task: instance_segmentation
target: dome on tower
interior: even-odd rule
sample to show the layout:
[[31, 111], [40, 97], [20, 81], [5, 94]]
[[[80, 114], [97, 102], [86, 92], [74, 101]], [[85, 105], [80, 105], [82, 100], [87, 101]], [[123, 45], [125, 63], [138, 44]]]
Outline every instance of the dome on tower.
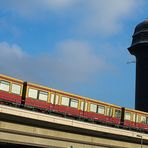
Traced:
[[148, 43], [148, 19], [145, 19], [145, 20], [136, 26], [133, 36], [132, 45], [130, 46], [132, 46], [143, 43]]

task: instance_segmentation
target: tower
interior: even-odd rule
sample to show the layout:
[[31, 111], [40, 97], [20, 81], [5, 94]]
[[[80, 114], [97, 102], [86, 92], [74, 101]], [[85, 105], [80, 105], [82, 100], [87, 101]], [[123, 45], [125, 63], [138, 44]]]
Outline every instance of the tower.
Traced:
[[133, 36], [132, 44], [131, 45], [128, 49], [130, 53], [136, 57], [136, 84], [135, 101], [135, 109], [143, 111], [148, 112], [148, 19], [145, 19], [145, 20], [136, 26]]

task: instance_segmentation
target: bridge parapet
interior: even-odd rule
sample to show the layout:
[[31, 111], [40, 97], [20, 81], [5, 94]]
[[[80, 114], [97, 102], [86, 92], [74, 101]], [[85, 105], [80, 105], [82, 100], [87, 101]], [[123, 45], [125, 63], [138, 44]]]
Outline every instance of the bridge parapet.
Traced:
[[[65, 139], [64, 141], [68, 141], [72, 143], [78, 144], [80, 140], [82, 144], [89, 145], [97, 146], [112, 147], [120, 147], [122, 144], [122, 147], [138, 147], [141, 142], [141, 137], [142, 139], [142, 144], [145, 144], [145, 148], [148, 147], [148, 134], [141, 133], [133, 131], [111, 127], [96, 124], [79, 121], [51, 115], [47, 114], [40, 113], [12, 107], [7, 106], [3, 105], [0, 105], [0, 114], [1, 122], [0, 127], [3, 134], [9, 133], [9, 135], [13, 131], [17, 131], [16, 134], [20, 135], [20, 133], [24, 133], [25, 134], [26, 132], [37, 133], [35, 134], [27, 135], [35, 138], [41, 132], [43, 135], [40, 137], [47, 139], [45, 140], [50, 139], [50, 140], [55, 138], [60, 140]], [[1, 137], [1, 140], [7, 141], [8, 140]], [[11, 137], [8, 141], [15, 143], [15, 140], [10, 141]], [[31, 140], [30, 143], [29, 141], [30, 145], [37, 145], [35, 143], [31, 144]], [[59, 143], [57, 142], [53, 142], [54, 144]], [[105, 144], [106, 142], [108, 143], [109, 142], [111, 144]], [[50, 134], [51, 139], [48, 137]], [[17, 127], [15, 127], [16, 125], [17, 123]], [[44, 128], [41, 130], [39, 129]], [[60, 143], [59, 146], [61, 145]]]

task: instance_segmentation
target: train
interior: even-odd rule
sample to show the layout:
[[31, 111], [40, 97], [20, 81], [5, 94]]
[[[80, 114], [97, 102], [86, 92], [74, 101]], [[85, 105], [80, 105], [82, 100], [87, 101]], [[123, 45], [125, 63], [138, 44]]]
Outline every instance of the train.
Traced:
[[52, 113], [55, 115], [59, 115], [74, 118], [72, 119], [77, 119], [85, 121], [92, 121], [93, 123], [100, 124], [104, 124], [107, 126], [112, 126], [131, 129], [131, 130], [135, 130], [142, 131], [148, 133], [148, 113], [146, 112], [136, 110], [123, 107], [116, 105], [85, 97], [73, 94], [59, 90], [53, 89], [48, 87], [33, 83], [14, 78], [1, 74], [0, 75], [0, 104], [9, 105], [13, 105], [13, 106], [22, 108], [29, 109], [42, 112], [43, 113]]

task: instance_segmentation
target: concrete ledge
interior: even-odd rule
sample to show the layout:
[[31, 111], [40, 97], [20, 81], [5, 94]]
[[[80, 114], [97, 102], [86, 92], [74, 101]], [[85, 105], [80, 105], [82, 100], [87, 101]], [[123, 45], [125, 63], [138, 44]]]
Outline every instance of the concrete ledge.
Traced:
[[97, 132], [102, 132], [108, 134], [113, 134], [121, 136], [129, 137], [134, 138], [138, 138], [137, 135], [143, 136], [142, 137], [143, 139], [148, 140], [148, 134], [140, 133], [132, 131], [121, 129], [109, 127], [95, 124], [88, 123], [74, 120], [64, 118], [50, 115], [48, 115], [41, 113], [25, 110], [23, 109], [15, 108], [3, 105], [0, 105], [0, 112], [1, 114], [5, 114], [17, 116], [19, 117], [31, 119], [45, 122], [49, 123], [58, 124], [60, 125], [73, 127], [78, 128], [89, 130]]
[[[29, 126], [27, 125], [23, 125], [15, 123], [0, 121], [0, 142], [12, 143], [25, 145], [41, 147], [46, 147], [53, 148], [51, 147], [60, 148], [108, 148], [139, 148], [140, 144], [140, 142], [138, 139], [137, 142], [133, 143], [122, 141], [108, 139], [104, 138], [88, 136], [83, 135], [59, 131], [48, 129], [36, 127]], [[148, 146], [143, 144], [143, 148], [148, 148]]]

